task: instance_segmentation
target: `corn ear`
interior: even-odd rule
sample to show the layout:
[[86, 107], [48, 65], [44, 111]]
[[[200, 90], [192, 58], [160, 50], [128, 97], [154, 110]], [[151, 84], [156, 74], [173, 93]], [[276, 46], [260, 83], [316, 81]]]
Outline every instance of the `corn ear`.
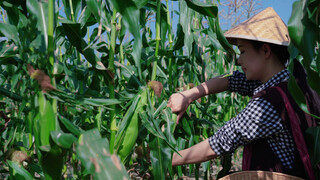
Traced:
[[122, 162], [125, 163], [134, 146], [139, 133], [140, 125], [139, 113], [143, 111], [144, 107], [147, 103], [147, 89], [144, 89], [139, 96], [140, 96], [140, 99], [135, 110], [133, 114], [122, 133], [123, 133], [122, 137], [118, 137], [116, 141], [117, 147], [118, 147], [117, 154], [119, 155]]

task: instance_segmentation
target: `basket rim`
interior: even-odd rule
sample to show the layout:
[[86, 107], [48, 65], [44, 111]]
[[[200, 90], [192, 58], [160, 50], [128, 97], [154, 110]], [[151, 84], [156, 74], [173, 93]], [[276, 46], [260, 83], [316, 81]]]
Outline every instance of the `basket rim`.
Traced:
[[247, 175], [256, 175], [256, 174], [260, 176], [266, 175], [273, 176], [273, 177], [276, 176], [280, 178], [281, 177], [285, 177], [294, 180], [303, 180], [302, 178], [295, 176], [278, 172], [265, 171], [259, 170], [250, 170], [248, 171], [242, 171], [234, 172], [219, 179], [220, 180], [226, 180], [230, 178], [234, 179], [238, 177], [240, 177], [246, 174]]

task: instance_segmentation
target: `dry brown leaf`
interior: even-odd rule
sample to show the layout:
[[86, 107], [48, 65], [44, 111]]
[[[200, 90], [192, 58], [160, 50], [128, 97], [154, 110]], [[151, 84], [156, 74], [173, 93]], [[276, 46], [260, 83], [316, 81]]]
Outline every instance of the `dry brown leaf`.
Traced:
[[49, 91], [52, 90], [56, 90], [51, 83], [50, 77], [42, 71], [38, 69], [36, 70], [29, 64], [28, 63], [27, 67], [30, 77], [38, 81], [38, 83], [40, 86], [43, 92]]

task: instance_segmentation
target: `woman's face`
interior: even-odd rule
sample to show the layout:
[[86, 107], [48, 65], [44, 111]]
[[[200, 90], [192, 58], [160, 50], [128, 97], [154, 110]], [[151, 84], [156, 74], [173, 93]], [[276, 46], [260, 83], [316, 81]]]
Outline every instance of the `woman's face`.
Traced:
[[265, 67], [266, 65], [264, 59], [264, 54], [263, 48], [259, 48], [259, 50], [256, 50], [250, 42], [250, 41], [239, 39], [237, 41], [238, 47], [240, 51], [240, 56], [238, 60], [238, 62], [241, 66], [243, 71], [245, 74], [247, 79], [250, 80], [262, 80], [266, 69]]

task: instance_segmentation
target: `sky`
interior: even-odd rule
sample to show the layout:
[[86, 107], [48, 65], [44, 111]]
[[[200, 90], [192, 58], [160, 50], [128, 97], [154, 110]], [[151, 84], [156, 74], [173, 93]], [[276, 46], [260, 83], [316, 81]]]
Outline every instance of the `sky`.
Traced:
[[[287, 25], [288, 23], [288, 21], [291, 15], [292, 7], [293, 2], [295, 2], [295, 0], [254, 0], [254, 2], [258, 4], [256, 7], [257, 8], [258, 8], [257, 12], [254, 14], [256, 14], [261, 11], [268, 7], [272, 7]], [[233, 16], [233, 20], [228, 20], [224, 19], [225, 15], [228, 10], [225, 5], [219, 5], [219, 13], [220, 25], [222, 29], [223, 30], [227, 30], [231, 28], [231, 22], [235, 22], [234, 21], [235, 16]], [[223, 4], [228, 4], [228, 1], [230, 1], [230, 0], [221, 0], [219, 1]], [[241, 20], [238, 22], [242, 22], [246, 20], [247, 19], [244, 15]], [[239, 17], [239, 14], [236, 16]], [[231, 1], [233, 2], [234, 2], [233, 0]]]
[[272, 7], [282, 19], [287, 25], [289, 19], [291, 15], [293, 1], [294, 2], [297, 0], [262, 0], [262, 4], [264, 8], [263, 9], [268, 7]]
[[[257, 7], [259, 7], [259, 11], [257, 13], [263, 10], [268, 7], [272, 7], [287, 25], [288, 21], [291, 15], [293, 1], [294, 2], [297, 0], [255, 0], [253, 1], [261, 4]], [[223, 23], [223, 18], [220, 13], [219, 17], [220, 21], [220, 25], [222, 29], [223, 30], [227, 30], [232, 26], [225, 21]], [[169, 3], [169, 7], [170, 11], [173, 7], [173, 9], [178, 11], [179, 8], [178, 1], [173, 1]], [[173, 27], [173, 32], [177, 31], [176, 30], [176, 24], [177, 24], [179, 20], [177, 18], [176, 14], [173, 14], [173, 21], [172, 23]], [[219, 13], [223, 8], [223, 6], [218, 6], [219, 8]], [[226, 3], [227, 0], [220, 0], [221, 3]], [[154, 25], [154, 22], [150, 23], [150, 25], [151, 29]], [[239, 21], [241, 22], [247, 19], [243, 19]], [[162, 0], [162, 3], [166, 3], [164, 2], [166, 1]], [[213, 0], [211, 1], [217, 2], [217, 0]], [[206, 1], [204, 0], [197, 0], [200, 1]]]

